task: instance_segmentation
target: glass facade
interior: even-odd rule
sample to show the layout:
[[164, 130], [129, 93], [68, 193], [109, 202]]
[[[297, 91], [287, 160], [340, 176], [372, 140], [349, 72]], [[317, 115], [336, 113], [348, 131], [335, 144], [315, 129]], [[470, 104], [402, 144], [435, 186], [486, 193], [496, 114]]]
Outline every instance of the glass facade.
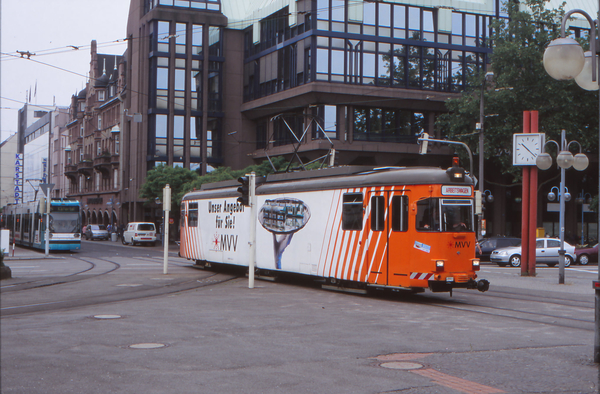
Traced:
[[[467, 87], [470, 76], [485, 68], [491, 52], [489, 40], [491, 16], [447, 9], [380, 2], [356, 2], [347, 0], [298, 1], [298, 8], [308, 10], [299, 14], [295, 25], [289, 26], [289, 9], [285, 7], [260, 21], [260, 42], [253, 42], [254, 32], [250, 28], [246, 30], [244, 41], [244, 101], [248, 102], [315, 81], [333, 83], [449, 93], [459, 93]], [[416, 133], [427, 129], [428, 112], [408, 109], [355, 107], [348, 109], [354, 140], [416, 143]], [[340, 138], [337, 122], [323, 121], [329, 137]], [[274, 145], [289, 143], [289, 139], [278, 132], [281, 126], [273, 125]], [[334, 106], [321, 114], [331, 117], [335, 110]], [[264, 127], [257, 123], [257, 136], [264, 134]], [[498, 0], [494, 7], [499, 8], [503, 3]], [[257, 137], [257, 145], [261, 145], [262, 138]]]
[[[149, 117], [148, 161], [150, 167], [161, 163], [198, 168], [203, 159], [211, 163], [221, 163], [221, 154], [222, 110], [223, 52], [222, 27], [173, 21], [154, 20], [149, 27], [150, 46], [149, 59], [150, 93], [148, 97]], [[162, 1], [146, 3], [152, 8], [158, 5], [195, 8], [200, 4], [221, 4], [217, 2], [174, 1], [166, 2]], [[202, 51], [206, 47], [209, 51]], [[204, 67], [205, 61], [208, 67]]]

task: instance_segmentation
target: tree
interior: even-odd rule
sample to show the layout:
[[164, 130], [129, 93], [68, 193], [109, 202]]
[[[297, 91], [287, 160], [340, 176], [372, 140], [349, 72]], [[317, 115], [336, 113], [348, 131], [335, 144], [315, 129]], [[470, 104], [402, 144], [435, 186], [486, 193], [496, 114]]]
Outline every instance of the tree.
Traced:
[[[520, 168], [512, 166], [511, 148], [513, 134], [522, 132], [523, 110], [537, 110], [539, 114], [539, 131], [546, 133], [546, 139], [560, 140], [560, 131], [565, 128], [570, 139], [577, 138], [586, 153], [598, 153], [598, 93], [584, 91], [572, 81], [556, 81], [549, 76], [544, 69], [542, 61], [544, 51], [551, 40], [559, 36], [561, 19], [564, 14], [563, 5], [557, 10], [546, 10], [547, 0], [526, 0], [521, 6], [525, 5], [528, 10], [521, 10], [518, 2], [506, 2], [509, 19], [497, 19], [492, 24], [493, 53], [491, 57], [491, 65], [494, 74], [492, 83], [487, 85], [484, 92], [485, 134], [485, 158], [492, 161], [502, 172], [512, 174], [515, 182], [519, 180]], [[448, 138], [468, 143], [473, 151], [477, 151], [478, 135], [474, 132], [474, 123], [478, 121], [481, 90], [485, 73], [481, 72], [469, 79], [469, 87], [457, 98], [446, 101], [449, 113], [439, 117], [437, 124]]]
[[163, 190], [166, 184], [169, 184], [171, 191], [171, 211], [177, 211], [184, 193], [184, 186], [198, 178], [198, 174], [191, 170], [179, 167], [170, 167], [161, 164], [148, 171], [146, 179], [139, 192], [139, 197], [146, 199], [149, 203], [158, 199], [162, 200]]
[[[260, 165], [252, 165], [240, 170], [233, 170], [228, 167], [219, 167], [213, 171], [203, 176], [198, 177], [185, 184], [182, 189], [182, 193], [179, 197], [179, 201], [183, 195], [188, 192], [195, 189], [200, 189], [202, 184], [230, 180], [234, 180], [247, 173], [255, 172], [257, 176], [263, 176], [275, 172], [268, 160], [264, 160]], [[277, 171], [284, 170], [287, 166], [288, 162], [282, 157], [276, 157], [271, 160]]]
[[[203, 176], [199, 176], [197, 172], [179, 167], [170, 167], [161, 164], [148, 171], [145, 183], [140, 187], [139, 196], [147, 200], [147, 204], [157, 200], [157, 198], [162, 201], [163, 189], [167, 183], [171, 189], [171, 200], [172, 212], [178, 212], [181, 201], [183, 197], [186, 193], [195, 189], [200, 189], [201, 185], [205, 183], [210, 183], [228, 180], [234, 180], [247, 173], [255, 172], [257, 176], [263, 176], [276, 171], [285, 171], [289, 163], [282, 157], [271, 158], [275, 171], [267, 159], [260, 164], [256, 165], [252, 165], [240, 170], [233, 170], [228, 167], [218, 167], [213, 171]], [[309, 169], [318, 167], [320, 163], [315, 163], [306, 167]]]

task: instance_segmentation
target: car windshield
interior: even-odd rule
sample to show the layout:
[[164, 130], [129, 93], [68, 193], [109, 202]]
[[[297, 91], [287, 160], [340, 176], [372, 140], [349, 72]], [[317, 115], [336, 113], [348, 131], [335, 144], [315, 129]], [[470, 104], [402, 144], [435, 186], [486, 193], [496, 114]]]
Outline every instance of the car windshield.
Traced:
[[100, 225], [95, 229], [100, 230], [106, 230], [106, 227], [104, 225]]

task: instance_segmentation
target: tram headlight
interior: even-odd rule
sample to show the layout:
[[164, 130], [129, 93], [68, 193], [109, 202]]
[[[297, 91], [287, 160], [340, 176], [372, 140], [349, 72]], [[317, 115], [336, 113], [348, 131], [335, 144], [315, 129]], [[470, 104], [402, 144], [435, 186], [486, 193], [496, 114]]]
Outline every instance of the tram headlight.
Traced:
[[436, 260], [436, 271], [443, 271], [444, 269], [444, 260]]
[[472, 267], [474, 271], [479, 271], [480, 269], [480, 260], [478, 259], [473, 259], [472, 262]]

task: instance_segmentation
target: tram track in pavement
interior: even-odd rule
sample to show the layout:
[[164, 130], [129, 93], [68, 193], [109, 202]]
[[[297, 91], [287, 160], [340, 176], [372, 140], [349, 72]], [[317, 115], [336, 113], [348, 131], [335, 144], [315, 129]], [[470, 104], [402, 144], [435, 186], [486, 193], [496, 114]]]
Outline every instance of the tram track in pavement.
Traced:
[[98, 268], [98, 264], [85, 258], [72, 256], [71, 259], [78, 260], [90, 265], [88, 268], [62, 276], [44, 277], [44, 278], [0, 286], [0, 293], [6, 293], [10, 292], [21, 291], [38, 288], [61, 285], [83, 280], [87, 280], [93, 278], [113, 272], [120, 268], [120, 264], [103, 258], [94, 258], [94, 259], [110, 263], [115, 266], [112, 269], [106, 270], [99, 273], [93, 273], [91, 272]]
[[[52, 277], [1, 287], [0, 291], [4, 295], [0, 314], [2, 318], [19, 315], [53, 312], [59, 310], [76, 308], [85, 306], [106, 304], [123, 301], [147, 298], [171, 294], [219, 284], [235, 279], [237, 275], [215, 272], [203, 272], [200, 277], [197, 270], [192, 270], [196, 273], [190, 276], [185, 275], [168, 282], [164, 283], [146, 281], [146, 283], [122, 283], [124, 278], [130, 279], [132, 276], [122, 277], [117, 275], [108, 278], [107, 274], [114, 273], [122, 267], [120, 263], [104, 258], [73, 258], [86, 262], [92, 267], [60, 277]], [[100, 265], [91, 260], [100, 260], [115, 266], [97, 273], [92, 273]], [[105, 275], [108, 279], [100, 285], [91, 282]], [[88, 289], [94, 287], [102, 292], [95, 294]], [[36, 290], [43, 291], [44, 294], [34, 293]], [[190, 265], [179, 264], [184, 268]]]
[[[594, 315], [594, 301], [552, 298], [548, 300], [545, 295], [538, 295], [513, 293], [508, 296], [503, 292], [490, 292], [479, 294], [475, 297], [467, 297], [467, 293], [455, 292], [454, 302], [438, 303], [430, 299], [427, 305], [443, 308], [452, 309], [489, 316], [493, 316], [537, 323], [592, 332], [595, 326]], [[498, 300], [509, 300], [505, 306], [498, 306]]]

